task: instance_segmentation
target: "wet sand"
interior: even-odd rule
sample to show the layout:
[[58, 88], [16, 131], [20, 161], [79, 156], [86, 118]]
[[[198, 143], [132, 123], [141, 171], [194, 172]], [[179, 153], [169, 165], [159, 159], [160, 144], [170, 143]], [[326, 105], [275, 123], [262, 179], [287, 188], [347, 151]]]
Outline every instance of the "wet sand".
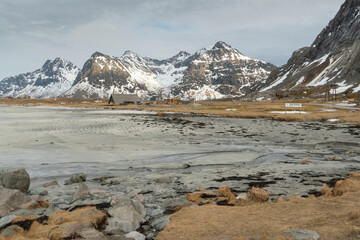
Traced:
[[[40, 191], [43, 183], [55, 180], [61, 183], [75, 173], [87, 173], [88, 183], [98, 187], [100, 183], [90, 180], [97, 177], [108, 176], [116, 177], [114, 182], [103, 183], [102, 187], [114, 192], [127, 194], [135, 191], [144, 195], [146, 203], [157, 204], [164, 210], [170, 210], [186, 201], [186, 193], [193, 192], [199, 187], [207, 189], [218, 188], [228, 184], [235, 193], [246, 192], [249, 187], [256, 186], [266, 189], [273, 198], [283, 197], [288, 198], [294, 194], [301, 196], [318, 195], [322, 185], [344, 177], [349, 173], [360, 170], [360, 127], [349, 124], [336, 124], [311, 121], [295, 122], [285, 122], [262, 119], [241, 119], [201, 116], [195, 116], [188, 114], [157, 114], [153, 112], [122, 110], [112, 110], [81, 108], [37, 107], [3, 106], [0, 109], [0, 164], [1, 168], [24, 167], [31, 176], [31, 190]], [[49, 193], [46, 197], [51, 203], [64, 202], [72, 197], [74, 190], [69, 187], [62, 186], [69, 194], [63, 192], [59, 201], [61, 189]], [[169, 177], [167, 184], [159, 183], [158, 178]], [[309, 159], [312, 163], [302, 164], [302, 159]]]

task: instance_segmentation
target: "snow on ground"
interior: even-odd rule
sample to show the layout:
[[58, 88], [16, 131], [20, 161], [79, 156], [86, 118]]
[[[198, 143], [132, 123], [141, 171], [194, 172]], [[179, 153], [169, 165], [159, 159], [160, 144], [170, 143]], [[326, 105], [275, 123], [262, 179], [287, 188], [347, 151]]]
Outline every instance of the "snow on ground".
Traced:
[[[342, 56], [339, 57], [339, 58], [334, 61], [333, 62], [333, 58], [330, 59], [330, 63], [320, 74], [309, 83], [308, 82], [307, 86], [316, 86], [325, 85], [330, 79], [326, 76], [329, 72], [329, 70], [341, 60]], [[313, 61], [315, 62], [319, 61], [317, 60], [318, 61]]]
[[193, 99], [196, 101], [207, 100], [224, 98], [222, 97], [226, 96], [222, 94], [213, 89], [208, 86], [205, 85], [199, 89], [194, 90], [190, 90], [185, 93], [184, 96], [185, 99]]
[[[339, 86], [336, 90], [336, 92], [337, 94], [345, 92], [346, 90], [354, 86], [352, 85], [346, 85], [346, 81], [344, 80], [343, 82], [339, 83], [336, 84]], [[335, 89], [331, 89], [330, 93], [333, 94], [335, 94]]]
[[350, 107], [354, 107], [358, 105], [355, 103], [339, 103], [335, 105], [339, 106]]
[[282, 77], [278, 79], [269, 86], [261, 90], [260, 92], [263, 92], [268, 90], [282, 83], [288, 76], [290, 72], [287, 72], [287, 73], [282, 76]]
[[296, 83], [292, 88], [293, 88], [300, 84], [304, 81], [305, 77], [303, 75]]
[[360, 90], [360, 85], [359, 85], [353, 89], [353, 92], [359, 92]]

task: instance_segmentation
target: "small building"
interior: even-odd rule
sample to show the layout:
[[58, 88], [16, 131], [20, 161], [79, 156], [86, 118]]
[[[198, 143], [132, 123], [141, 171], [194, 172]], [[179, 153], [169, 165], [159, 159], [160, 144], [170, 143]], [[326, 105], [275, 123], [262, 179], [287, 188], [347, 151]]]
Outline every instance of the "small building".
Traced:
[[108, 104], [123, 105], [128, 104], [132, 104], [136, 105], [140, 104], [142, 100], [139, 98], [137, 94], [112, 94], [109, 99]]
[[26, 99], [27, 100], [32, 98], [28, 95], [21, 95], [16, 98], [18, 99]]

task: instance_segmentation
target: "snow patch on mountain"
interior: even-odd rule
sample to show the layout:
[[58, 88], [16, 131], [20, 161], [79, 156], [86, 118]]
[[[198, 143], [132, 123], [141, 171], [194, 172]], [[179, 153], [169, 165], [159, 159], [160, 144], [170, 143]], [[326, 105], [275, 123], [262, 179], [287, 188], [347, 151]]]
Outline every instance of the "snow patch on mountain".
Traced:
[[0, 96], [3, 97], [11, 96], [16, 97], [24, 95], [28, 95], [34, 98], [49, 98], [56, 97], [69, 89], [72, 85], [74, 81], [80, 70], [80, 69], [70, 62], [64, 59], [58, 58], [46, 61], [42, 68], [30, 73], [21, 74], [11, 77], [6, 78], [0, 81]]

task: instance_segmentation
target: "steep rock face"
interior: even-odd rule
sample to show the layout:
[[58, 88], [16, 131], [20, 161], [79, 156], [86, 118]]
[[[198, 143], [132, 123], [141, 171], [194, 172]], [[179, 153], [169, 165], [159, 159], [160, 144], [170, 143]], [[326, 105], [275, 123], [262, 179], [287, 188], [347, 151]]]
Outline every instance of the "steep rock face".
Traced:
[[203, 49], [198, 51], [192, 55], [183, 51], [168, 59], [160, 60], [142, 57], [130, 51], [126, 51], [122, 57], [118, 58], [105, 55], [100, 53], [96, 53], [87, 61], [70, 90], [63, 95], [69, 97], [87, 97], [91, 98], [98, 97], [108, 97], [112, 92], [121, 93], [136, 93], [144, 99], [152, 99], [176, 97], [201, 100], [206, 99], [221, 98], [227, 96], [240, 96], [245, 94], [249, 86], [252, 86], [255, 82], [264, 80], [275, 67], [274, 65], [247, 57], [235, 49], [223, 42], [219, 42], [211, 49]]
[[182, 81], [176, 86], [172, 90], [173, 95], [179, 95], [185, 98], [192, 98], [197, 100], [227, 97], [242, 96], [246, 94], [250, 87], [256, 83], [256, 82], [265, 80], [271, 71], [277, 67], [273, 65], [259, 60], [250, 58], [223, 42], [217, 42], [212, 49], [202, 49], [197, 52], [188, 60], [186, 64], [188, 67]]
[[11, 77], [6, 78], [0, 81], [0, 97], [4, 97], [11, 96], [15, 97], [24, 95], [28, 95], [35, 98], [49, 98], [56, 97], [69, 89], [72, 85], [79, 71], [80, 71], [75, 65], [68, 61], [60, 58], [57, 58], [53, 60], [47, 60], [40, 70], [39, 69], [33, 72], [21, 74]]
[[276, 70], [271, 73], [267, 81], [258, 85], [253, 89], [261, 89], [260, 92], [264, 93], [282, 90], [286, 91], [293, 90], [316, 89], [313, 96], [323, 94], [327, 88], [326, 85], [338, 85], [337, 93], [348, 93], [360, 91], [359, 83], [360, 79], [360, 0], [346, 0], [335, 17], [322, 31], [317, 37], [311, 46], [300, 49], [294, 52], [287, 64]]

